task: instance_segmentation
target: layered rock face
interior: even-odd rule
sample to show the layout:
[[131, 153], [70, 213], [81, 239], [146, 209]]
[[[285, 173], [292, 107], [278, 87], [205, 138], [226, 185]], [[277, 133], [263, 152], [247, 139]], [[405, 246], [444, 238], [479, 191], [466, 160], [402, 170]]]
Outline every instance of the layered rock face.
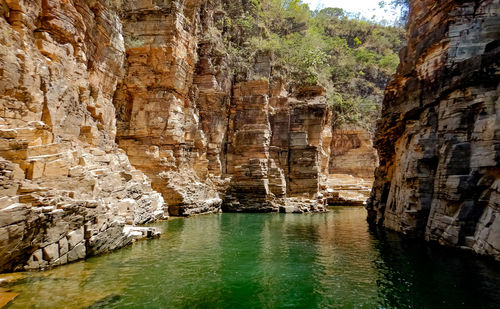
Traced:
[[224, 211], [271, 212], [281, 210], [287, 212], [317, 211], [324, 209], [324, 201], [320, 191], [320, 181], [327, 171], [331, 138], [331, 115], [322, 92], [316, 93], [289, 95], [282, 87], [281, 83], [271, 84], [266, 80], [241, 83], [235, 85], [233, 92], [234, 97], [231, 105], [227, 147], [227, 175], [231, 177], [229, 189], [225, 196]]
[[327, 185], [330, 192], [327, 202], [331, 205], [360, 206], [365, 205], [370, 195], [374, 175], [374, 171], [378, 165], [378, 156], [376, 151], [373, 147], [372, 134], [365, 129], [351, 125], [345, 125], [340, 128], [334, 130], [331, 145], [331, 152], [329, 164], [329, 175]]
[[357, 127], [345, 126], [335, 130], [334, 129], [331, 146], [331, 153], [329, 165], [329, 174], [347, 174], [366, 179], [368, 180], [373, 179], [373, 172], [378, 166], [378, 156], [376, 151], [373, 147], [372, 137], [370, 132]]
[[120, 23], [116, 14], [107, 9], [102, 1], [34, 1], [10, 0], [1, 2], [0, 9], [0, 246], [0, 271], [41, 268], [65, 263], [118, 248], [131, 242], [137, 234], [127, 227], [165, 217], [163, 198], [151, 188], [150, 181], [130, 164], [126, 154], [115, 145], [115, 112], [112, 101], [117, 81], [121, 74], [124, 49]]
[[[209, 167], [208, 148], [220, 150], [222, 132], [211, 141], [207, 137], [200, 121], [200, 110], [197, 105], [199, 93], [193, 83], [197, 56], [197, 34], [199, 30], [200, 7], [203, 1], [165, 1], [160, 3], [148, 1], [136, 1], [124, 6], [125, 13], [123, 19], [127, 51], [127, 73], [116, 95], [115, 104], [117, 108], [118, 136], [119, 145], [127, 152], [132, 164], [146, 173], [152, 180], [154, 190], [161, 192], [172, 215], [186, 215], [219, 211], [222, 201], [219, 197], [216, 186], [208, 176]], [[218, 98], [210, 98], [207, 90], [202, 89], [205, 116], [208, 104], [214, 101], [219, 103]], [[206, 88], [217, 92], [217, 80], [207, 73], [210, 84]], [[212, 162], [211, 170], [218, 170], [215, 166], [213, 149], [210, 158]], [[216, 125], [205, 129], [212, 129], [216, 132], [221, 128]], [[196, 80], [203, 85], [202, 77]], [[222, 124], [227, 123], [227, 119], [222, 119]], [[213, 105], [208, 108], [216, 110]], [[225, 102], [222, 94], [222, 105]]]
[[121, 247], [138, 238], [154, 235], [154, 231], [134, 226], [171, 216], [181, 216], [224, 211], [247, 212], [294, 212], [323, 211], [329, 193], [326, 185], [332, 160], [330, 155], [338, 143], [332, 137], [332, 115], [321, 87], [310, 87], [297, 90], [286, 89], [285, 83], [271, 78], [271, 58], [266, 53], [256, 57], [255, 69], [262, 78], [248, 80], [234, 76], [227, 61], [222, 36], [225, 17], [219, 0], [164, 1], [4, 0], [0, 4], [0, 271], [43, 268], [63, 264]]
[[[328, 173], [331, 133], [331, 115], [321, 89], [311, 90], [306, 94], [289, 94], [280, 82], [272, 85], [266, 79], [236, 82], [226, 61], [222, 39], [224, 13], [218, 9], [219, 1], [168, 1], [162, 2], [138, 1], [124, 5], [122, 18], [126, 47], [126, 76], [120, 84], [114, 100], [117, 111], [118, 143], [127, 153], [132, 164], [150, 177], [154, 189], [162, 193], [172, 215], [182, 216], [221, 211], [237, 211], [262, 212], [277, 211], [281, 208], [299, 212], [320, 209], [324, 203], [320, 192], [320, 178]], [[270, 77], [270, 59], [263, 54], [255, 68], [264, 76]], [[296, 200], [284, 200], [291, 195]]]
[[499, 83], [500, 65], [500, 1], [428, 1], [411, 1], [411, 16], [408, 31], [409, 46], [401, 52], [402, 63], [395, 78], [387, 88], [382, 120], [377, 130], [376, 145], [381, 159], [369, 207], [369, 220], [405, 234], [420, 237], [446, 245], [465, 248], [500, 259], [500, 119], [500, 87]]

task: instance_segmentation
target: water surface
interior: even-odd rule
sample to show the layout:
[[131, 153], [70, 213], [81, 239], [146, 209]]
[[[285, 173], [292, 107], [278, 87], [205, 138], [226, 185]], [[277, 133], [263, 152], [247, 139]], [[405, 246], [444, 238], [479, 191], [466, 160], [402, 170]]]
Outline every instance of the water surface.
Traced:
[[404, 241], [395, 234], [370, 231], [365, 221], [366, 211], [362, 208], [336, 208], [325, 214], [300, 215], [254, 214], [222, 214], [175, 220], [160, 224], [164, 231], [161, 239], [140, 242], [111, 254], [93, 258], [45, 272], [22, 274], [23, 278], [17, 282], [3, 285], [0, 289], [20, 294], [7, 308], [12, 308], [497, 308], [500, 303], [500, 267], [498, 263], [453, 251], [430, 247], [422, 243]]

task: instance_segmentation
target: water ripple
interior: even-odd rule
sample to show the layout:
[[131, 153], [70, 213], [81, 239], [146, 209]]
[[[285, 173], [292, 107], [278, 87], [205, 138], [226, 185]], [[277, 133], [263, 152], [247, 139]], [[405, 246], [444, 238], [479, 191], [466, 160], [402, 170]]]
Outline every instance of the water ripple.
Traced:
[[395, 234], [369, 230], [365, 221], [366, 211], [361, 208], [337, 208], [326, 214], [303, 215], [229, 214], [204, 216], [162, 223], [163, 235], [159, 240], [140, 242], [114, 253], [58, 268], [47, 272], [23, 274], [24, 279], [8, 285], [0, 286], [0, 290], [9, 290], [21, 294], [8, 308], [466, 308], [470, 307], [495, 308], [500, 301], [500, 265], [474, 257], [464, 256], [453, 251], [429, 247], [425, 244], [404, 241]]

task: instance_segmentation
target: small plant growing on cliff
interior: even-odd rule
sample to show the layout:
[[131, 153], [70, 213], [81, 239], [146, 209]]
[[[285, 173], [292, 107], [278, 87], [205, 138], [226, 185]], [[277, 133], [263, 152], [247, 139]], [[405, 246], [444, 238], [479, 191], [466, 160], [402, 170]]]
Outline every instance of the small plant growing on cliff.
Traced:
[[125, 0], [107, 0], [107, 3], [109, 7], [120, 15], [123, 13], [125, 4]]
[[211, 26], [204, 32], [202, 40], [205, 41], [207, 41], [215, 44], [215, 43], [222, 40], [221, 32], [220, 31], [217, 27]]

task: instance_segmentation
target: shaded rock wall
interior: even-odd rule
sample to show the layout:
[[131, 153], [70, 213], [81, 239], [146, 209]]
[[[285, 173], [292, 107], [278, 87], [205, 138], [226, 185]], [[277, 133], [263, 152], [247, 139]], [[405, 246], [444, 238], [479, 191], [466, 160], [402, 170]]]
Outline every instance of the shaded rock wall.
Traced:
[[150, 181], [140, 172], [130, 165], [127, 157], [115, 144], [115, 111], [112, 101], [117, 81], [122, 73], [122, 64], [125, 51], [118, 17], [105, 6], [103, 1], [35, 1], [10, 0], [1, 2], [0, 9], [0, 246], [0, 271], [38, 268], [62, 264], [118, 248], [131, 242], [132, 238], [125, 226], [148, 222], [165, 216], [162, 196], [151, 189]]
[[499, 120], [500, 98], [499, 72], [500, 50], [500, 1], [411, 1], [411, 16], [407, 34], [409, 45], [401, 53], [402, 62], [395, 77], [386, 90], [382, 120], [378, 126], [375, 145], [379, 152], [381, 161], [376, 174], [376, 182], [368, 208], [370, 221], [409, 235], [420, 237], [446, 245], [465, 248], [500, 259], [500, 168]]
[[373, 179], [374, 175], [374, 171], [378, 165], [378, 156], [376, 151], [373, 147], [372, 137], [369, 131], [355, 127], [345, 126], [333, 131], [331, 146], [331, 153], [329, 165], [329, 174], [346, 174], [367, 179]]

